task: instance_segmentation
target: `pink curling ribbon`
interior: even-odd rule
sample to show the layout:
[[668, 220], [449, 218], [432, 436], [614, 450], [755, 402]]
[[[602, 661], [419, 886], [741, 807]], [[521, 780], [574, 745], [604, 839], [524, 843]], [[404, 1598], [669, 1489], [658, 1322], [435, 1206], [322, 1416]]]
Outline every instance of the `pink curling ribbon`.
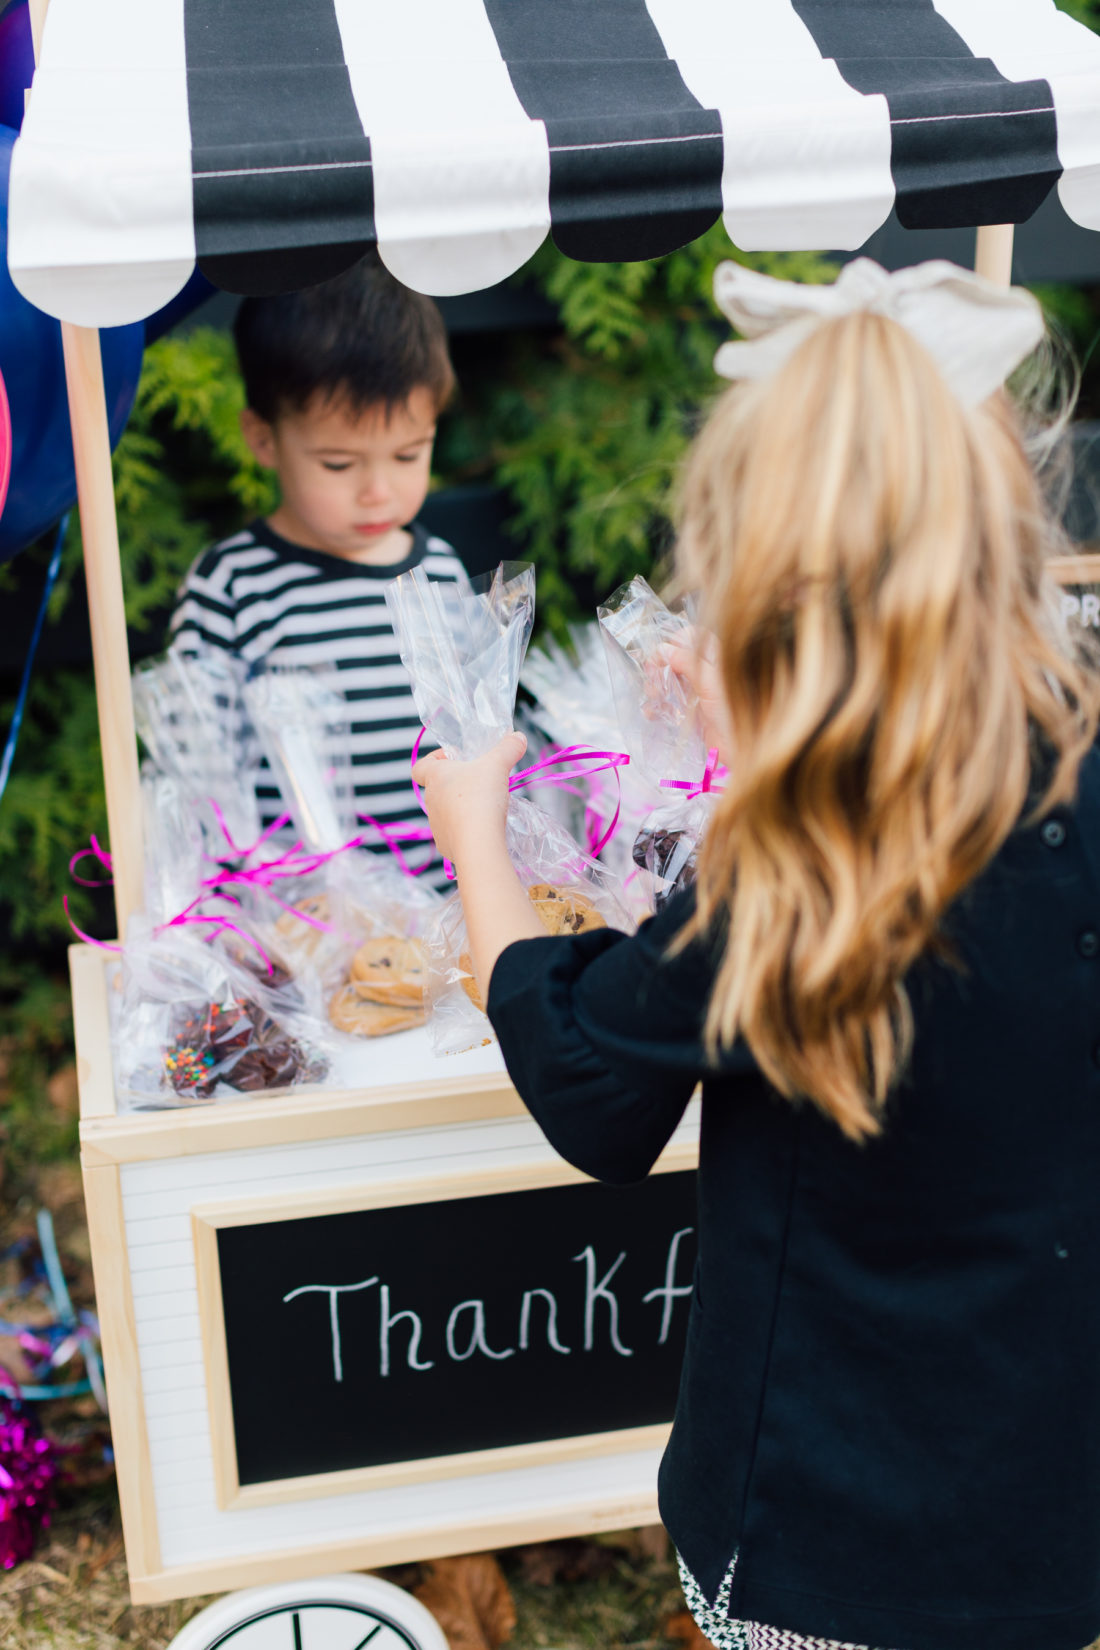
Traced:
[[[88, 934], [76, 925], [70, 914], [68, 895], [64, 894], [62, 900], [63, 908], [72, 930], [78, 939], [97, 948], [118, 953], [122, 951], [122, 945], [102, 941]], [[91, 886], [108, 886], [107, 882], [100, 884], [87, 884]]]
[[[589, 778], [601, 772], [613, 771], [618, 792], [614, 814], [609, 825], [600, 832], [590, 804], [586, 810], [586, 830], [589, 856], [595, 859], [617, 831], [621, 812], [621, 792], [618, 770], [631, 762], [628, 753], [600, 750], [581, 745], [554, 748], [527, 768], [511, 774], [508, 780], [509, 793], [541, 784], [549, 784], [578, 796], [584, 795], [571, 781]], [[412, 750], [412, 766], [416, 765], [422, 743], [428, 731], [426, 727], [420, 730]], [[421, 790], [414, 780], [413, 788], [422, 809], [427, 812]], [[453, 880], [453, 867], [444, 860], [445, 874]]]
[[211, 925], [218, 932], [233, 932], [258, 952], [269, 975], [275, 973], [271, 959], [255, 937], [220, 914], [211, 915], [199, 909], [206, 898], [222, 899], [239, 906], [240, 900], [224, 891], [227, 885], [240, 884], [260, 889], [279, 907], [315, 929], [331, 933], [332, 925], [279, 898], [272, 889], [280, 880], [310, 876], [338, 855], [362, 844], [362, 836], [353, 837], [332, 851], [307, 851], [300, 842], [272, 858], [250, 866], [247, 862], [272, 836], [290, 821], [290, 815], [285, 813], [272, 822], [249, 847], [243, 849], [236, 843], [218, 803], [210, 798], [211, 807], [226, 842], [241, 863], [230, 868], [220, 862], [217, 874], [200, 880], [199, 887], [204, 890], [185, 910], [157, 929], [158, 934], [166, 928], [194, 923]]
[[209, 802], [225, 841], [236, 857], [242, 861], [247, 861], [268, 839], [292, 821], [289, 813], [284, 813], [279, 816], [261, 832], [253, 844], [246, 848], [242, 848], [235, 842], [221, 807], [214, 798], [210, 798]]
[[219, 914], [204, 913], [199, 908], [206, 898], [222, 899], [239, 907], [240, 901], [231, 896], [220, 893], [209, 895], [200, 895], [172, 918], [157, 926], [154, 932], [158, 935], [171, 928], [198, 925], [210, 926], [216, 932], [231, 932], [256, 950], [263, 963], [268, 974], [273, 976], [274, 966], [270, 957], [256, 938], [241, 927]]
[[428, 869], [428, 864], [418, 867], [411, 866], [402, 851], [401, 844], [422, 843], [433, 843], [434, 839], [430, 827], [404, 823], [388, 825], [367, 814], [358, 814], [358, 820], [376, 832], [393, 855], [402, 873], [408, 877], [418, 877]]
[[[93, 833], [90, 837], [90, 846], [75, 853], [71, 858], [69, 864], [69, 873], [73, 880], [82, 886], [95, 888], [109, 886], [112, 880], [113, 866], [110, 853], [100, 845]], [[88, 879], [81, 876], [75, 870], [76, 865], [86, 857], [93, 857], [108, 874], [105, 879]]]
[[720, 771], [723, 779], [728, 771], [719, 762], [719, 754], [717, 748], [711, 748], [708, 752], [703, 777], [701, 783], [664, 779], [659, 782], [661, 787], [687, 791], [689, 799], [712, 792], [722, 792], [723, 786], [714, 782], [717, 775]]
[[[69, 861], [69, 873], [73, 880], [82, 886], [94, 888], [109, 887], [113, 881], [111, 854], [101, 846], [93, 832], [90, 838], [90, 846], [75, 853]], [[66, 893], [62, 898], [63, 909], [73, 931], [79, 939], [98, 948], [118, 952], [122, 950], [121, 946], [103, 942], [87, 934], [75, 924], [70, 914], [68, 897]], [[76, 865], [86, 857], [92, 857], [108, 874], [100, 880], [84, 878], [75, 871]]]
[[[210, 893], [199, 896], [180, 912], [155, 928], [154, 932], [159, 935], [170, 928], [189, 925], [205, 925], [220, 931], [232, 931], [258, 952], [269, 975], [274, 972], [272, 961], [257, 940], [245, 930], [219, 914], [203, 913], [198, 908], [206, 898], [223, 899], [232, 904], [239, 905], [239, 901], [228, 895], [217, 893]], [[100, 940], [82, 930], [74, 921], [69, 910], [68, 896], [64, 894], [62, 903], [71, 928], [79, 939], [99, 949], [121, 954], [123, 945]], [[108, 886], [104, 883], [89, 886]]]
[[[282, 878], [309, 876], [339, 855], [362, 844], [363, 838], [357, 835], [333, 850], [321, 851], [305, 849], [300, 841], [280, 854], [251, 866], [246, 863], [272, 835], [290, 822], [290, 814], [282, 814], [266, 828], [250, 847], [242, 849], [235, 842], [219, 805], [210, 798], [212, 809], [226, 842], [241, 862], [238, 866], [226, 866], [218, 860], [219, 874], [200, 881], [200, 888], [218, 889], [229, 883], [239, 883], [260, 888], [267, 892]], [[303, 920], [321, 928], [330, 926], [296, 911]], [[284, 909], [292, 910], [296, 908], [284, 905]]]
[[[243, 884], [261, 888], [276, 904], [310, 926], [330, 932], [331, 925], [278, 898], [272, 888], [281, 878], [309, 876], [342, 852], [361, 845], [364, 837], [356, 836], [333, 851], [307, 852], [299, 842], [274, 858], [250, 866], [246, 863], [274, 834], [290, 822], [290, 814], [283, 814], [264, 829], [254, 843], [243, 848], [235, 841], [219, 804], [210, 798], [215, 818], [230, 850], [241, 863], [233, 867], [219, 863], [218, 874], [199, 880], [200, 893], [183, 910], [154, 929], [158, 935], [173, 927], [204, 926], [218, 932], [232, 932], [257, 951], [269, 976], [275, 972], [272, 960], [254, 936], [222, 914], [201, 909], [207, 900], [222, 900], [239, 908], [241, 900], [223, 890], [230, 884]], [[111, 856], [92, 835], [91, 846], [76, 853], [70, 861], [70, 873], [78, 883], [91, 887], [109, 886], [112, 867]], [[82, 877], [74, 870], [78, 862], [91, 855], [109, 876], [96, 882]], [[67, 894], [62, 903], [73, 931], [80, 939], [101, 949], [121, 952], [122, 946], [97, 940], [77, 927], [70, 915]]]
[[[601, 833], [595, 834], [589, 819], [590, 810], [586, 810], [588, 852], [595, 859], [611, 839], [618, 827], [621, 811], [621, 793], [618, 770], [630, 763], [630, 756], [626, 753], [595, 749], [580, 745], [570, 745], [553, 750], [529, 767], [511, 775], [508, 784], [510, 793], [529, 786], [548, 784], [580, 794], [570, 781], [589, 777], [608, 770], [614, 773], [618, 792], [614, 814], [610, 823]], [[561, 767], [561, 772], [553, 771]]]

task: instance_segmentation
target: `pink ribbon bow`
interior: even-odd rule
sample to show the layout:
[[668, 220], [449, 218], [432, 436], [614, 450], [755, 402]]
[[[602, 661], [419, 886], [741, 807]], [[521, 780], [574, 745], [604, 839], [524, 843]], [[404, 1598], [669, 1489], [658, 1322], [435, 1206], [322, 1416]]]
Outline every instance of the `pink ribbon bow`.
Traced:
[[[589, 856], [595, 859], [617, 831], [621, 810], [621, 793], [617, 771], [631, 762], [627, 753], [593, 749], [582, 744], [554, 748], [528, 767], [510, 775], [508, 781], [508, 793], [547, 783], [579, 797], [584, 795], [572, 782], [606, 771], [614, 771], [618, 793], [614, 814], [610, 824], [599, 835], [590, 805], [586, 810], [586, 826]], [[428, 727], [422, 727], [415, 741], [411, 755], [411, 765], [415, 767]], [[413, 788], [421, 808], [427, 812], [421, 789], [414, 780]], [[448, 860], [444, 860], [444, 872], [449, 879], [454, 880], [454, 868]]]
[[661, 788], [669, 788], [686, 792], [689, 799], [713, 792], [720, 793], [724, 787], [715, 781], [718, 774], [725, 778], [728, 770], [719, 763], [719, 754], [717, 748], [711, 748], [708, 752], [701, 783], [664, 779], [659, 782]]
[[[280, 908], [315, 928], [329, 932], [331, 925], [280, 899], [273, 891], [279, 880], [309, 876], [338, 855], [362, 844], [364, 839], [358, 835], [334, 850], [319, 852], [306, 850], [300, 842], [273, 858], [251, 865], [247, 863], [275, 833], [291, 821], [286, 812], [265, 828], [252, 844], [242, 848], [234, 839], [220, 806], [211, 798], [212, 809], [226, 843], [238, 863], [230, 866], [213, 859], [218, 866], [217, 874], [199, 880], [199, 893], [188, 905], [153, 931], [158, 935], [173, 927], [202, 926], [217, 932], [231, 932], [257, 951], [269, 976], [274, 973], [274, 963], [255, 936], [223, 914], [202, 909], [208, 901], [222, 901], [240, 909], [242, 902], [237, 896], [226, 891], [227, 885], [241, 884], [262, 889]], [[92, 834], [89, 847], [73, 855], [68, 868], [74, 880], [85, 887], [102, 887], [110, 885], [112, 868], [111, 856]], [[70, 917], [67, 894], [62, 903], [73, 931], [80, 939], [101, 949], [120, 952], [123, 946], [100, 941], [81, 930]], [[89, 855], [109, 874], [103, 879], [93, 880], [80, 876], [74, 867]]]

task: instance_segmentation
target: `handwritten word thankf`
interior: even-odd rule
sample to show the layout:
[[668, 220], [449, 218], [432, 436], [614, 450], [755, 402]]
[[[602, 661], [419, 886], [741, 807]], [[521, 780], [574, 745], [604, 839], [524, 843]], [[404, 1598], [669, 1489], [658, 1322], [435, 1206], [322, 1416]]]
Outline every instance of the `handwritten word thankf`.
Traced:
[[[284, 1307], [308, 1311], [304, 1333], [316, 1333], [325, 1343], [334, 1383], [377, 1376], [387, 1379], [396, 1367], [423, 1374], [442, 1364], [481, 1358], [496, 1363], [545, 1347], [564, 1358], [608, 1348], [621, 1358], [633, 1358], [636, 1348], [626, 1343], [620, 1331], [620, 1273], [628, 1254], [625, 1248], [609, 1261], [591, 1243], [570, 1258], [576, 1267], [576, 1288], [567, 1292], [533, 1284], [506, 1305], [494, 1294], [493, 1323], [484, 1297], [473, 1297], [457, 1301], [442, 1320], [428, 1324], [413, 1303], [395, 1306], [389, 1285], [378, 1272], [348, 1284], [306, 1283], [283, 1295]], [[691, 1275], [679, 1282], [681, 1244], [695, 1229], [683, 1226], [670, 1237], [660, 1280], [640, 1294], [641, 1304], [652, 1307], [652, 1345], [663, 1346], [669, 1339], [676, 1303], [692, 1295]], [[342, 1330], [351, 1312], [373, 1314], [372, 1343], [377, 1349], [376, 1367], [345, 1370]]]

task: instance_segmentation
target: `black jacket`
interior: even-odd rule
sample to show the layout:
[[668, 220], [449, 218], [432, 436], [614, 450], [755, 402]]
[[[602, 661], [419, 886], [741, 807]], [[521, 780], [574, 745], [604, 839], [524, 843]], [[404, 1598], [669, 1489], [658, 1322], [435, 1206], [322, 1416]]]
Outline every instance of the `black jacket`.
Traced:
[[778, 1098], [740, 1047], [707, 1074], [699, 1035], [713, 964], [703, 946], [668, 961], [666, 947], [690, 908], [684, 896], [630, 939], [610, 932], [520, 942], [505, 950], [493, 973], [488, 1008], [514, 1082], [555, 1148], [586, 1173], [614, 1182], [644, 1177], [673, 1130], [698, 1078], [703, 1077], [698, 1270], [677, 1414], [660, 1476], [661, 1513], [679, 1550], [711, 1600], [735, 1551], [739, 1556], [728, 1613], [808, 1634], [898, 1650], [1078, 1650], [1100, 1632], [1100, 752], [1084, 762], [1077, 806], [1017, 832], [951, 912], [949, 926], [963, 967], [924, 961], [908, 981], [917, 1027], [909, 1071], [890, 1100], [883, 1136], [856, 1147], [811, 1106]]

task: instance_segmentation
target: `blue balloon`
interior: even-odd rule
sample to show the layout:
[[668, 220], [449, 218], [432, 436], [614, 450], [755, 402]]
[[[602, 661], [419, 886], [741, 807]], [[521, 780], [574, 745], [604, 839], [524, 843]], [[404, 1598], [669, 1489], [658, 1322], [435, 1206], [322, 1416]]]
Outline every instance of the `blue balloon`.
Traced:
[[34, 59], [28, 0], [13, 0], [0, 15], [0, 125], [19, 131], [23, 120], [25, 106], [24, 93], [31, 85], [34, 69]]
[[[8, 181], [15, 130], [0, 127], [0, 369], [7, 388], [12, 423], [12, 464], [9, 491], [0, 520], [0, 561], [8, 559], [46, 532], [76, 501], [76, 487], [61, 339], [59, 324], [26, 301], [11, 282], [6, 259]], [[117, 443], [131, 411], [141, 371], [144, 335], [142, 322], [100, 331], [111, 446]]]

